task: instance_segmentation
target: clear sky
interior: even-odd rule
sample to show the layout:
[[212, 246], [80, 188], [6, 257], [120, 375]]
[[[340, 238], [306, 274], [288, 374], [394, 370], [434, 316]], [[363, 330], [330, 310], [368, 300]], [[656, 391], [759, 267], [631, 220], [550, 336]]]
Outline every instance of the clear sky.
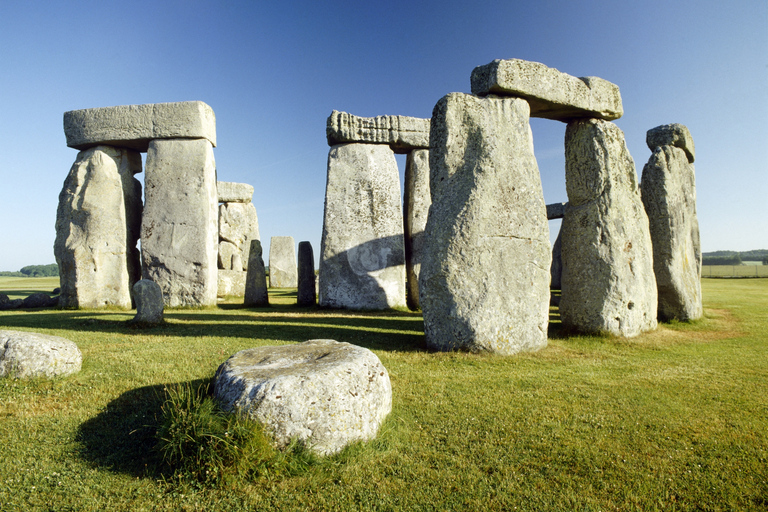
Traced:
[[[661, 124], [682, 123], [689, 127], [696, 144], [697, 204], [703, 251], [768, 249], [768, 4], [765, 0], [699, 1], [432, 1], [331, 2], [201, 1], [5, 1], [0, 3], [0, 151], [2, 158], [0, 197], [0, 270], [16, 270], [26, 265], [52, 263], [58, 193], [78, 151], [66, 147], [61, 115], [68, 110], [119, 105], [195, 100], [207, 102], [216, 113], [218, 145], [215, 152], [219, 180], [252, 183], [266, 256], [271, 235], [311, 241], [317, 257], [320, 248], [328, 147], [325, 136], [326, 119], [334, 108], [361, 116], [398, 115], [429, 118], [436, 102], [448, 92], [469, 92], [472, 68], [497, 59], [518, 58], [540, 62], [575, 76], [599, 76], [620, 86], [626, 115], [615, 122], [623, 130], [639, 176], [651, 153], [645, 144], [645, 131]], [[547, 203], [565, 201], [563, 142], [565, 125], [556, 121], [532, 120], [535, 148]]]

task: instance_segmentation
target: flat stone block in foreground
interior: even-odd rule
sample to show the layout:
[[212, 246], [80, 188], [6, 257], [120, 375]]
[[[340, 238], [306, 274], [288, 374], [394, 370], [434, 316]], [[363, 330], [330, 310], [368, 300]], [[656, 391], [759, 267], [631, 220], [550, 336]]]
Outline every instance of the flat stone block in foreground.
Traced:
[[218, 368], [213, 392], [225, 410], [238, 411], [265, 425], [279, 447], [285, 447], [294, 437], [322, 456], [336, 453], [349, 443], [373, 439], [391, 408], [391, 386], [388, 373], [376, 355], [364, 348], [331, 340], [312, 340], [292, 345], [263, 347], [244, 350], [235, 354]]
[[81, 370], [82, 355], [75, 343], [65, 338], [43, 334], [5, 330], [0, 330], [0, 377], [28, 378], [45, 377], [49, 378], [77, 373]]
[[334, 110], [327, 120], [327, 137], [329, 146], [346, 143], [387, 144], [397, 153], [407, 153], [414, 149], [429, 149], [429, 141], [430, 119], [426, 119], [403, 116], [381, 116], [370, 118], [359, 117], [351, 114]]
[[540, 63], [516, 59], [496, 60], [486, 65], [476, 67], [471, 74], [471, 93], [481, 96], [492, 94], [525, 98], [530, 103], [531, 109], [530, 116], [557, 120], [565, 122], [580, 118], [597, 118], [614, 121], [624, 115], [619, 86], [598, 77], [574, 77]]
[[216, 147], [215, 115], [210, 106], [200, 101], [181, 102], [116, 106], [68, 111], [64, 113], [64, 129], [67, 141], [67, 146], [81, 150], [101, 144], [133, 149], [143, 152], [148, 151], [149, 141], [155, 139], [206, 139]]

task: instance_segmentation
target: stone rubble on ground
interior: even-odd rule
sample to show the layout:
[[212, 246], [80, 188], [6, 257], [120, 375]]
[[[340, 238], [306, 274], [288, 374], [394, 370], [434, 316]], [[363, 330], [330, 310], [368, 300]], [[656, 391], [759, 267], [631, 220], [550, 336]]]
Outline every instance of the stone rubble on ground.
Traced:
[[25, 378], [49, 378], [69, 375], [80, 371], [82, 362], [82, 355], [76, 344], [71, 341], [61, 337], [37, 333], [6, 330], [0, 330], [0, 377]]

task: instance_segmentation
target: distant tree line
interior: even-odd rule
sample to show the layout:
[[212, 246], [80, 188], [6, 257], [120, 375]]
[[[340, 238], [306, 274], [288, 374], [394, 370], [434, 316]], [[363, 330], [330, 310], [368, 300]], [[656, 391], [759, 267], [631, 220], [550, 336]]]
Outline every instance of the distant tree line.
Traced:
[[740, 265], [746, 261], [754, 261], [761, 262], [765, 265], [768, 265], [768, 249], [756, 250], [738, 252], [736, 251], [716, 251], [703, 253], [703, 265]]
[[55, 277], [59, 275], [58, 266], [54, 263], [47, 265], [32, 265], [21, 268], [18, 272], [0, 271], [0, 276], [7, 277]]
[[707, 266], [724, 265], [732, 266], [733, 265], [741, 265], [742, 261], [738, 253], [735, 253], [731, 255], [713, 256], [703, 256], [703, 260], [702, 264]]

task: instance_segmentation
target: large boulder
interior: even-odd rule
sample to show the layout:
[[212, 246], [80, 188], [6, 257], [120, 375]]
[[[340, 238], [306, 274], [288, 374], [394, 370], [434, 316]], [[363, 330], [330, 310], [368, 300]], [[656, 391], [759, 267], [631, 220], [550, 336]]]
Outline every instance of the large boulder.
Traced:
[[550, 256], [551, 252], [545, 203], [529, 123], [529, 107], [527, 101], [516, 98], [480, 98], [455, 92], [441, 99], [433, 110], [430, 145], [430, 188], [432, 201], [424, 235], [425, 240], [419, 285], [420, 302], [424, 317], [426, 341], [430, 348], [441, 350], [461, 349], [509, 354], [546, 347], [549, 310]]
[[699, 318], [703, 315], [701, 289], [701, 271], [702, 257], [696, 207], [695, 172], [688, 153], [682, 148], [675, 146], [672, 140], [662, 140], [669, 143], [655, 148], [652, 155], [643, 170], [641, 184], [642, 198], [648, 218], [653, 249], [653, 265], [658, 291], [658, 317], [662, 320], [676, 319], [685, 321]]
[[562, 294], [560, 305], [561, 320], [566, 328], [589, 333], [609, 333], [630, 338], [657, 326], [656, 284], [653, 272], [652, 249], [647, 217], [640, 196], [634, 163], [626, 147], [623, 132], [611, 122], [590, 119], [571, 122], [567, 126], [565, 143], [567, 204], [561, 228]]
[[5, 330], [0, 330], [0, 377], [29, 378], [44, 377], [48, 378], [67, 375], [79, 372], [81, 368], [82, 354], [76, 345], [71, 341], [61, 337], [43, 334]]
[[336, 453], [349, 443], [373, 439], [385, 418], [391, 410], [391, 386], [387, 370], [370, 350], [353, 345], [332, 340], [310, 340], [301, 344], [254, 348], [238, 352], [219, 367], [215, 378], [214, 393], [225, 410], [240, 412], [263, 424], [273, 437], [277, 446], [284, 447], [294, 438], [302, 442], [315, 452], [324, 455]]
[[24, 299], [22, 301], [21, 307], [24, 308], [32, 309], [57, 306], [59, 303], [59, 296], [51, 296], [43, 292], [38, 292], [29, 295]]
[[131, 287], [139, 278], [139, 252], [137, 246], [142, 213], [141, 186], [133, 175], [141, 171], [141, 158], [138, 152], [106, 146], [98, 146], [80, 152], [65, 181], [60, 195], [57, 213], [54, 252], [59, 269], [61, 286], [60, 305], [66, 307], [100, 308], [108, 305], [131, 309]]
[[380, 310], [395, 307], [405, 307], [405, 262], [402, 209], [399, 174], [394, 154], [388, 146], [371, 144], [343, 144], [331, 147], [329, 155], [319, 274], [319, 305], [323, 307]]

